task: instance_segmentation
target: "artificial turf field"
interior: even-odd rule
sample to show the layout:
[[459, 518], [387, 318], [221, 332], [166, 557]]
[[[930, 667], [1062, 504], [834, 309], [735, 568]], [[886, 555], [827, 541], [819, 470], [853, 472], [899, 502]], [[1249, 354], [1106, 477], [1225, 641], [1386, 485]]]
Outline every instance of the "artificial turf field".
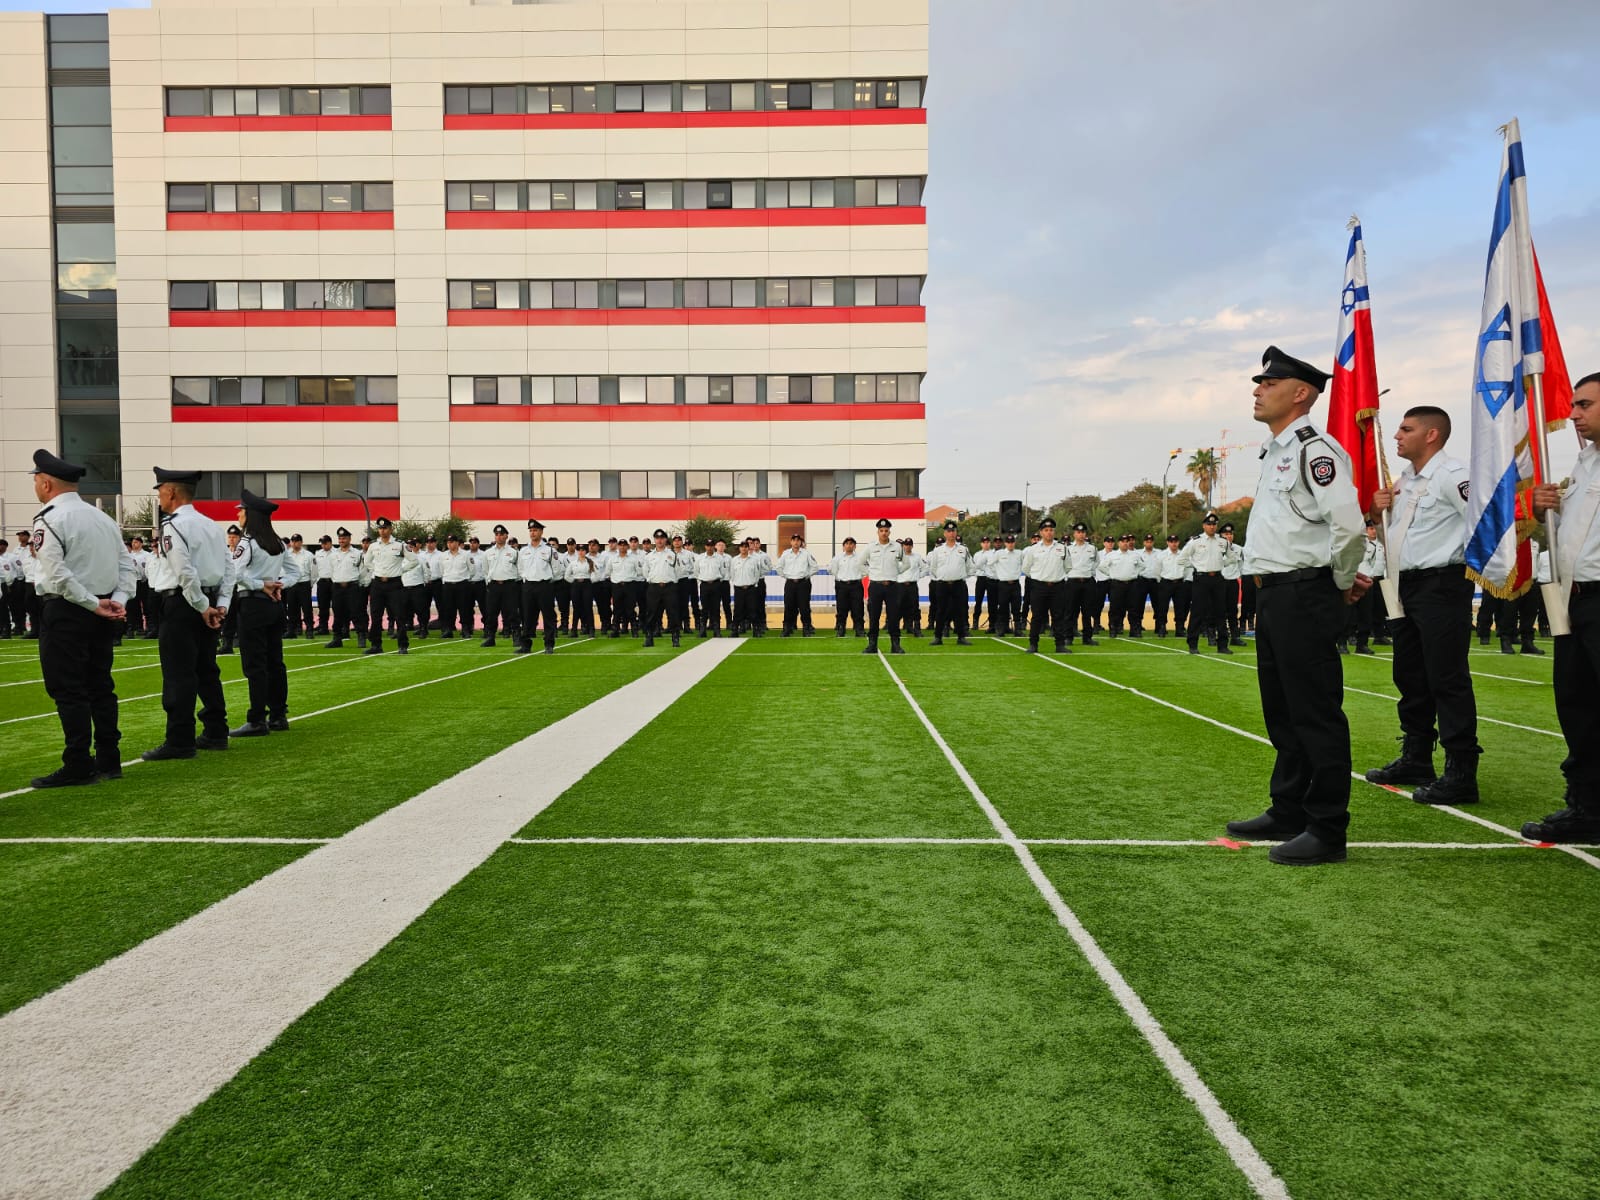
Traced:
[[[1561, 805], [1548, 660], [1475, 651], [1484, 801], [1460, 816], [1355, 782], [1349, 863], [1307, 871], [1270, 866], [1263, 847], [1218, 842], [1225, 820], [1261, 811], [1272, 751], [1263, 743], [1252, 648], [1198, 660], [1151, 636], [1033, 658], [996, 639], [869, 659], [854, 638], [747, 641], [585, 774], [170, 1130], [105, 1192], [112, 1197], [1244, 1197], [1593, 1197], [1600, 1194], [1599, 855], [1528, 846], [1508, 831]], [[706, 643], [564, 642], [554, 658], [432, 639], [375, 659], [291, 643], [291, 731], [187, 762], [138, 765], [119, 783], [0, 798], [0, 1011], [36, 1012], [60, 986], [527, 737]], [[60, 736], [27, 642], [0, 645], [0, 767], [19, 783], [55, 764]], [[1386, 660], [1344, 659], [1357, 770], [1389, 760], [1397, 732]], [[161, 739], [155, 647], [135, 641], [118, 653], [125, 761]]]

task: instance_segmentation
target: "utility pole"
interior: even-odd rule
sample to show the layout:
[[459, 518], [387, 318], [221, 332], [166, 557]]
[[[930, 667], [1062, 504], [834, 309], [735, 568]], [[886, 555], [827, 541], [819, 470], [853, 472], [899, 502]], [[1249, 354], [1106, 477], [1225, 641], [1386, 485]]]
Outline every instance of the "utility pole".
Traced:
[[1182, 452], [1182, 448], [1176, 448], [1170, 452], [1168, 462], [1163, 474], [1162, 497], [1162, 537], [1164, 546], [1168, 531], [1168, 478], [1172, 464]]

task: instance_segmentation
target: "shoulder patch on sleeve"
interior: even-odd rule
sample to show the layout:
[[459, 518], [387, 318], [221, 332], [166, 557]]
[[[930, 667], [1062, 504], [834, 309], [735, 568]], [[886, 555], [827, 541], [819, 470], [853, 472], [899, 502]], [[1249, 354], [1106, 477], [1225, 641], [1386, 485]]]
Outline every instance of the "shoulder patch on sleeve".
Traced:
[[1324, 455], [1310, 460], [1308, 465], [1312, 480], [1319, 486], [1325, 487], [1332, 483], [1336, 477], [1337, 469], [1335, 460], [1332, 456]]
[[1457, 485], [1457, 489], [1461, 499], [1465, 502], [1469, 501], [1470, 497], [1470, 480], [1463, 479]]
[[1300, 442], [1308, 442], [1320, 436], [1319, 433], [1313, 426], [1307, 425], [1299, 428], [1295, 433]]

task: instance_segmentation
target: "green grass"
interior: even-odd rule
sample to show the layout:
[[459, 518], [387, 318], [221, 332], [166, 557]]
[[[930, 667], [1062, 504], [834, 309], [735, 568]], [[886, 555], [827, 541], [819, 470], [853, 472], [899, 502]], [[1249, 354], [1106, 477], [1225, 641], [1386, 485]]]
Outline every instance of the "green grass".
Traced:
[[[507, 845], [175, 1128], [108, 1196], [650, 1198], [1248, 1196], [1245, 1182], [1001, 846]], [[1040, 864], [1297, 1200], [1593, 1197], [1600, 1172], [1600, 1085], [1587, 1068], [1600, 1051], [1592, 929], [1600, 870], [1556, 850], [1355, 851], [1343, 867], [1298, 872], [1270, 866], [1261, 848], [1039, 848]], [[1150, 697], [1261, 733], [1253, 646], [1227, 660], [1194, 659], [1150, 638], [1078, 649], [1058, 667], [981, 639], [971, 651], [907, 639], [908, 655], [872, 660], [853, 637], [751, 641], [525, 827], [523, 837], [990, 837], [992, 830], [889, 676], [892, 668], [1008, 823], [1024, 838], [1210, 838], [1263, 807], [1271, 748], [1156, 703]], [[501, 660], [505, 665], [299, 722], [292, 733], [191, 762], [133, 769], [122, 783], [0, 800], [0, 834], [334, 836], [646, 672], [674, 652], [624, 639], [521, 660], [459, 644], [291, 675], [296, 713]], [[22, 981], [12, 1003], [49, 988], [301, 854], [304, 847], [0, 847], [7, 870], [0, 957]], [[1513, 827], [1558, 805], [1561, 741], [1484, 722], [1481, 815]], [[1365, 841], [1504, 842], [1504, 835], [1354, 781], [1352, 838]], [[1549, 659], [1473, 654], [1481, 715], [1554, 730]], [[1349, 658], [1347, 703], [1358, 770], [1391, 758], [1397, 731], [1387, 661]], [[60, 732], [53, 719], [0, 727], [0, 761], [13, 777], [50, 768]], [[0, 689], [0, 720], [49, 707], [31, 687]], [[159, 738], [159, 703], [127, 705], [124, 726]], [[0, 660], [0, 683], [27, 677], [28, 666]], [[304, 666], [339, 657], [306, 648]]]
[[106, 1193], [107, 1197], [535, 1197], [770, 1198], [1247, 1196], [1249, 1191], [1001, 848], [566, 847], [504, 849], [200, 1109]]
[[300, 856], [312, 847], [300, 846], [142, 844], [138, 845], [0, 845], [0, 909], [5, 915], [0, 936], [0, 1012], [5, 1012], [61, 985], [81, 972], [119, 954]]

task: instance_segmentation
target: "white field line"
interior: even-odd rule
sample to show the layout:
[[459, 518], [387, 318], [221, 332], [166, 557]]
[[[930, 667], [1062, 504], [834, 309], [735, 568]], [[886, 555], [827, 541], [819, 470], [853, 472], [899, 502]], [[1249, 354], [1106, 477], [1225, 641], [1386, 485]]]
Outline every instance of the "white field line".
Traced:
[[0, 845], [102, 845], [147, 844], [246, 845], [315, 845], [326, 844], [336, 839], [328, 838], [262, 837], [192, 837], [170, 836], [68, 837], [38, 837], [0, 838]]
[[[380, 656], [368, 656], [358, 651], [347, 658], [342, 656], [333, 660], [308, 666], [289, 668], [285, 674], [293, 674], [363, 661], [370, 657], [375, 658]], [[0, 726], [57, 717], [55, 709], [47, 712], [2, 720]], [[159, 699], [163, 693], [157, 692], [142, 695], [117, 699], [119, 706], [151, 699]], [[220, 680], [223, 687], [236, 686], [247, 683], [244, 676]], [[422, 651], [439, 647], [422, 647]]]
[[[427, 680], [406, 687], [364, 696], [352, 701], [307, 713], [288, 717], [291, 722], [304, 720], [418, 688], [455, 679], [497, 666], [523, 659], [531, 656], [516, 656], [500, 659], [483, 666], [445, 676]], [[0, 793], [0, 801], [35, 791], [30, 785]], [[121, 763], [124, 769], [144, 764], [143, 758], [135, 758]], [[361, 661], [365, 656], [358, 655], [348, 661]], [[568, 645], [577, 645], [592, 639], [582, 639]], [[329, 667], [337, 663], [321, 664]], [[306, 670], [316, 668], [300, 668]]]
[[994, 838], [882, 837], [774, 836], [686, 837], [620, 837], [510, 838], [507, 844], [524, 845], [829, 845], [854, 846], [920, 846], [925, 845], [948, 846], [1001, 846], [1004, 842]]
[[[1270, 746], [1270, 740], [1264, 736], [1226, 723], [1119, 682], [1095, 674], [1041, 653], [1038, 659], [1051, 665], [1071, 671], [1088, 679], [1127, 693], [1247, 739]], [[1505, 826], [1457, 807], [1444, 805], [1428, 805], [1433, 809], [1522, 841], [1520, 833]], [[1556, 848], [1600, 870], [1600, 858], [1568, 845], [1561, 845]], [[1352, 770], [1352, 779], [1410, 799], [1413, 793], [1399, 788], [1369, 783], [1362, 774]], [[1010, 646], [1017, 652], [1024, 652], [1021, 646]]]
[[[1479, 712], [1476, 719], [1482, 722], [1558, 739], [1564, 736], [1559, 732], [1497, 719], [1486, 716]], [[1205, 654], [1201, 656], [1220, 665], [1255, 671], [1259, 669], [1254, 663], [1234, 661], [1233, 657], [1213, 654]], [[1392, 703], [1398, 702], [1398, 697], [1354, 687], [1345, 682], [1344, 687], [1345, 692], [1383, 700]], [[1181, 651], [1174, 647], [1152, 646], [1148, 648], [1187, 655], [1187, 651]], [[1352, 655], [1351, 659], [1364, 657]]]
[[1196, 1106], [1210, 1131], [1262, 1200], [1289, 1200], [1288, 1188], [1237, 1125], [1132, 987], [1127, 982], [1038, 865], [1029, 848], [1014, 833], [927, 716], [886, 658], [882, 657], [881, 664], [1000, 837], [1010, 847], [1040, 895], [1188, 1099]]
[[57, 989], [0, 1018], [0, 1196], [41, 1200], [88, 1200], [110, 1184], [171, 1128], [488, 858], [543, 809], [686, 693], [738, 647], [718, 639], [664, 659], [655, 669], [422, 793]]

